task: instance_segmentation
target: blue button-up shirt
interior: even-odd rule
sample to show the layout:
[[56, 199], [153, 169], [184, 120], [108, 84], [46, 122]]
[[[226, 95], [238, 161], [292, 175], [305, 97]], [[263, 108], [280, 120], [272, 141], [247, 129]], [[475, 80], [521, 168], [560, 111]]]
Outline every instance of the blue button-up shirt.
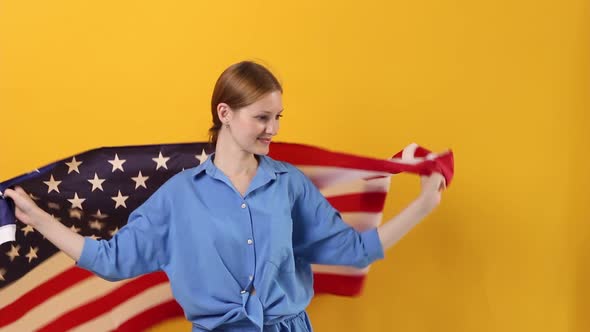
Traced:
[[78, 265], [108, 280], [119, 280], [162, 269], [168, 276], [174, 297], [184, 310], [187, 318], [193, 322], [194, 330], [211, 330], [219, 326], [251, 324], [261, 331], [263, 326], [277, 323], [301, 313], [309, 303], [313, 295], [313, 276], [310, 263], [364, 267], [383, 256], [383, 251], [376, 229], [359, 233], [344, 222], [339, 214], [321, 194], [315, 185], [300, 171], [290, 164], [273, 160], [266, 156], [259, 156], [259, 167], [244, 197], [237, 191], [231, 182], [212, 162], [212, 157], [197, 167], [179, 173], [166, 182], [145, 202], [130, 214], [128, 223], [109, 241], [86, 238]]

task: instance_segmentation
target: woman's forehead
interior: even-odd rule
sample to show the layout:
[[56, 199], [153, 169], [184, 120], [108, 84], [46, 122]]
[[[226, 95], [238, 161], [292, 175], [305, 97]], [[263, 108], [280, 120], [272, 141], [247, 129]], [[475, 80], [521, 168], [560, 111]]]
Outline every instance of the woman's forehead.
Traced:
[[273, 113], [278, 113], [283, 110], [282, 95], [280, 92], [273, 92], [264, 96], [252, 104], [246, 107], [247, 108], [255, 111]]

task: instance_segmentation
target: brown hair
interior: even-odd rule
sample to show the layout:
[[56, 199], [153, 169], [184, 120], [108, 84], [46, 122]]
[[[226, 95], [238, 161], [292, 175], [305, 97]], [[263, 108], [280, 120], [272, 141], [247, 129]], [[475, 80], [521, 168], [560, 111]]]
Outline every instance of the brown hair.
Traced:
[[220, 76], [217, 81], [214, 88], [211, 103], [211, 108], [213, 125], [209, 130], [210, 142], [215, 146], [222, 124], [217, 113], [217, 106], [221, 103], [226, 103], [231, 108], [235, 110], [249, 105], [255, 102], [267, 94], [276, 91], [283, 92], [282, 87], [278, 80], [268, 69], [261, 65], [250, 61], [243, 61], [232, 65], [225, 70]]

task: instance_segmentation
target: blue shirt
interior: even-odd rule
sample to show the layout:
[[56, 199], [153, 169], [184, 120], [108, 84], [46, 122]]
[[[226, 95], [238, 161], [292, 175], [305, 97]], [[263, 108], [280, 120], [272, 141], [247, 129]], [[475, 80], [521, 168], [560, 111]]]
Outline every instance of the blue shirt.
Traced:
[[215, 329], [216, 327], [249, 324], [261, 332], [264, 325], [271, 325], [293, 317], [305, 310], [313, 295], [313, 276], [310, 263], [364, 267], [383, 256], [383, 250], [376, 229], [360, 233], [344, 222], [339, 214], [305, 175], [291, 164], [274, 160], [266, 156], [259, 156], [259, 167], [244, 197], [237, 191], [231, 182], [212, 162], [212, 157], [197, 167], [180, 172], [169, 180], [129, 216], [129, 222], [110, 241], [85, 238], [82, 254], [77, 264], [108, 280], [120, 280], [163, 269], [169, 278], [173, 294], [195, 331]]

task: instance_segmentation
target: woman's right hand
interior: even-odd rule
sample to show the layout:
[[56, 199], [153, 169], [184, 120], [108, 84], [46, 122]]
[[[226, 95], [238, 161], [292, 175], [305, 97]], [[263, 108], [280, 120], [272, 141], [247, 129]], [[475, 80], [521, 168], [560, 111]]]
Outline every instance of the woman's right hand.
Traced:
[[39, 208], [33, 200], [29, 196], [21, 187], [16, 187], [15, 190], [11, 189], [6, 189], [4, 192], [4, 196], [10, 198], [14, 201], [15, 205], [15, 210], [17, 219], [26, 224], [31, 226], [36, 227], [36, 224], [46, 212]]
[[45, 211], [38, 207], [34, 201], [29, 196], [20, 186], [14, 190], [6, 189], [3, 195], [12, 199], [15, 203], [16, 217], [22, 222], [33, 227], [58, 248], [64, 252], [77, 262], [80, 258], [84, 244], [84, 238], [59, 222], [53, 222], [55, 219]]

